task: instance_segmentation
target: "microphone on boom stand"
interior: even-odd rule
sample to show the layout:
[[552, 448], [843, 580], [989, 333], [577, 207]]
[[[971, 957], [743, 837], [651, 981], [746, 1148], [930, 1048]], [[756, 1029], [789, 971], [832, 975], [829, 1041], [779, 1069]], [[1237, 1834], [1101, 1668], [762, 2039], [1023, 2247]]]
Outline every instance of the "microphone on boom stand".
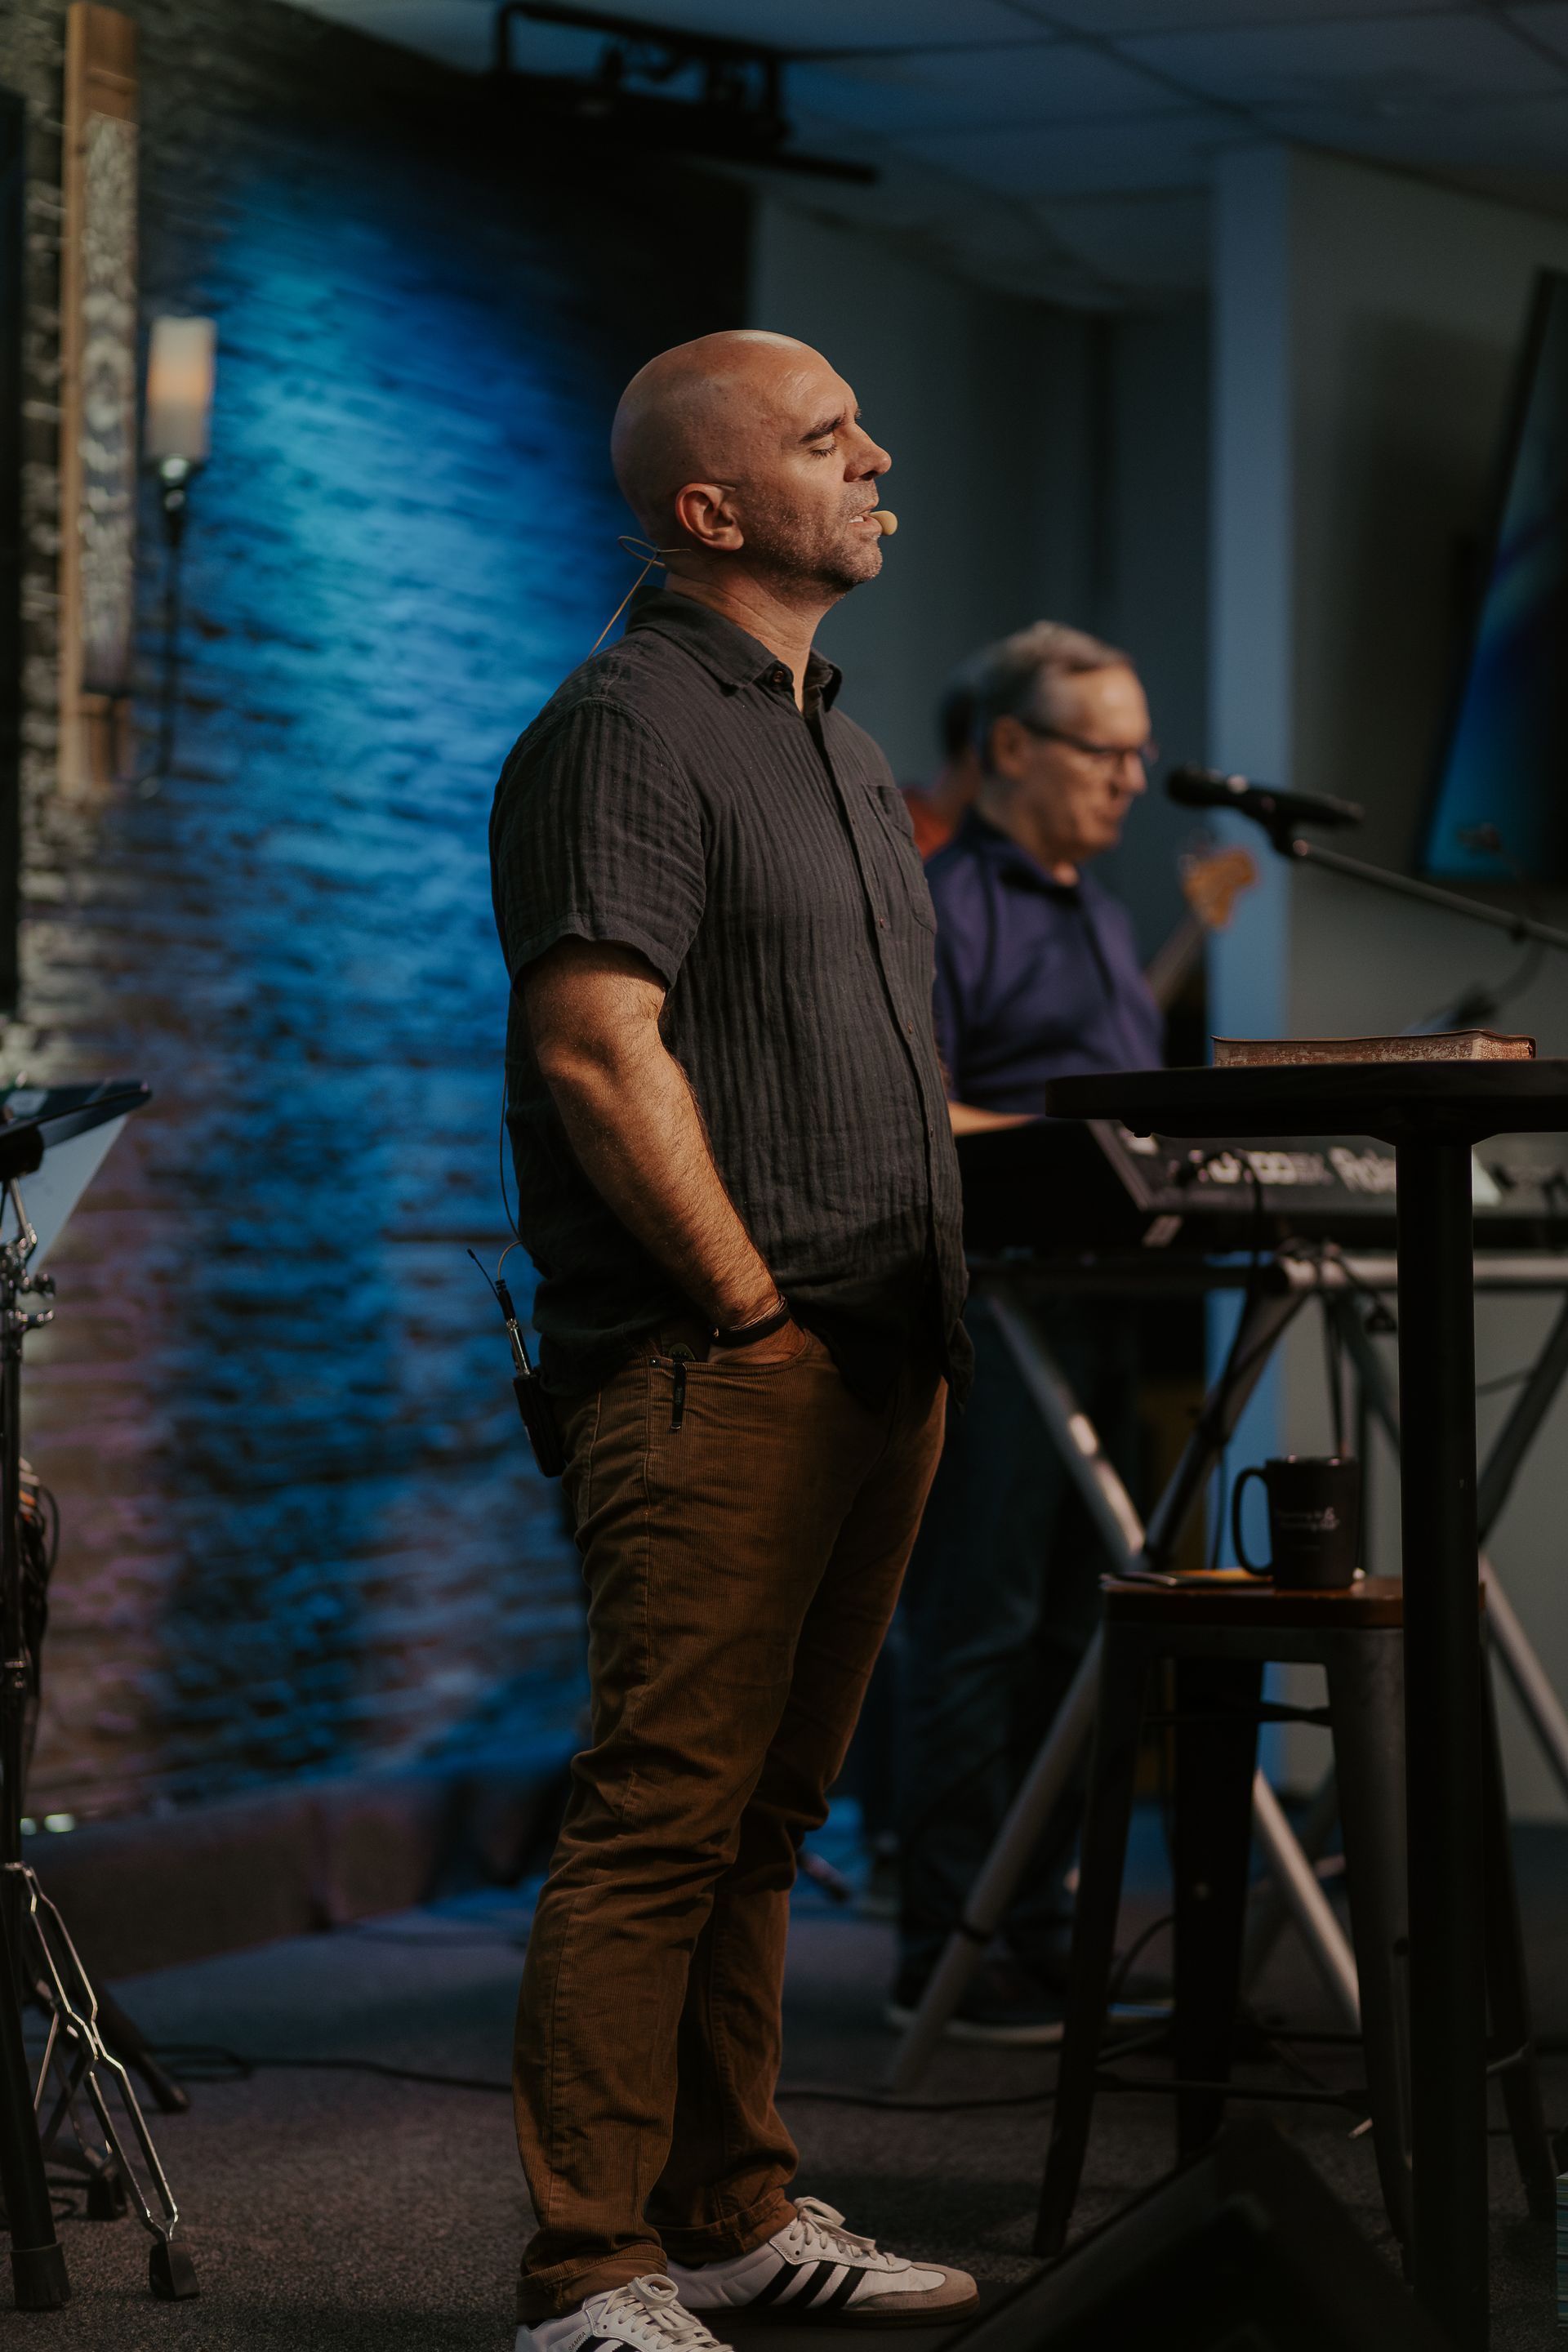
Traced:
[[1166, 781], [1167, 797], [1184, 807], [1231, 809], [1263, 825], [1279, 847], [1282, 847], [1290, 825], [1310, 824], [1323, 828], [1343, 828], [1361, 824], [1364, 814], [1362, 805], [1327, 795], [1285, 790], [1255, 782], [1246, 777], [1187, 764], [1174, 769]]
[[[1276, 851], [1293, 865], [1312, 866], [1410, 900], [1505, 932], [1516, 941], [1568, 954], [1568, 933], [1517, 910], [1492, 905], [1416, 878], [1372, 865], [1296, 835], [1295, 825], [1342, 829], [1362, 824], [1364, 814], [1362, 805], [1329, 795], [1278, 788], [1208, 768], [1187, 765], [1173, 769], [1164, 786], [1169, 798], [1182, 807], [1229, 808], [1262, 825]], [[1500, 855], [1502, 847], [1494, 828], [1477, 828], [1471, 845]]]

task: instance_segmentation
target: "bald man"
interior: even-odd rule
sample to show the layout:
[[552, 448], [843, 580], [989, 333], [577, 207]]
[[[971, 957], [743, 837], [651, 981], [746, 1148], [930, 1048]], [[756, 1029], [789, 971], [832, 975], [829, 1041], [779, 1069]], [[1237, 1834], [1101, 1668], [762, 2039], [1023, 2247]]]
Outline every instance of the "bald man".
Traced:
[[496, 911], [512, 987], [507, 1070], [521, 1232], [541, 1275], [534, 1308], [588, 1595], [592, 1728], [528, 1948], [514, 2056], [518, 2134], [538, 2225], [521, 2266], [519, 2352], [712, 2346], [700, 2313], [749, 2307], [838, 2325], [951, 2318], [975, 2300], [966, 2274], [879, 2252], [820, 2200], [789, 2194], [797, 2156], [774, 2105], [788, 1899], [801, 1837], [821, 1822], [900, 1582], [941, 1445], [947, 1386], [967, 1378], [958, 1179], [931, 1022], [933, 916], [907, 812], [881, 752], [837, 708], [839, 673], [812, 648], [823, 615], [882, 567], [878, 486], [890, 461], [862, 427], [853, 391], [820, 354], [784, 336], [735, 331], [658, 356], [626, 388], [612, 446], [622, 491], [666, 563], [666, 587], [637, 609], [622, 641], [576, 669], [517, 744], [502, 773], [490, 830]]

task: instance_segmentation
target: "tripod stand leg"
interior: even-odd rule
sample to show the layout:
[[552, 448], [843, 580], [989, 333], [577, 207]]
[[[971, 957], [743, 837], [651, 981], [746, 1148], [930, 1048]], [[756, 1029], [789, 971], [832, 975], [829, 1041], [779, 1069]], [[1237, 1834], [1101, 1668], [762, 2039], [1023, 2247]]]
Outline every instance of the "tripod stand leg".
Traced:
[[191, 2105], [189, 2093], [168, 2074], [150, 2049], [139, 2026], [110, 1994], [100, 1987], [97, 1989], [98, 2022], [105, 2044], [133, 2072], [140, 2075], [162, 2114], [187, 2113]]
[[1050, 1815], [1093, 1731], [1104, 1636], [1097, 1631], [1046, 1739], [1008, 1812], [965, 1903], [961, 1925], [952, 1932], [894, 2057], [885, 2086], [897, 2095], [911, 2089], [920, 2078], [1005, 1914]]
[[46, 2177], [8, 1948], [0, 1973], [0, 2182], [11, 2239], [11, 2256], [16, 2304], [19, 2309], [57, 2309], [68, 2300], [69, 2290], [63, 2250], [58, 2242]]
[[[75, 2135], [86, 2154], [79, 2097], [86, 2099], [102, 2140], [104, 2163], [116, 2173], [139, 2220], [153, 2239], [149, 2268], [152, 2294], [163, 2299], [184, 2299], [200, 2293], [194, 2267], [184, 2240], [176, 2240], [180, 2213], [122, 2060], [105, 2044], [98, 2026], [99, 2001], [60, 1915], [31, 1869], [23, 1864], [13, 1874], [25, 1894], [35, 1983], [50, 2020], [50, 2053], [59, 2091], [58, 2120], [69, 2115]], [[135, 2158], [110, 2107], [105, 2078], [111, 2081], [136, 2149]]]

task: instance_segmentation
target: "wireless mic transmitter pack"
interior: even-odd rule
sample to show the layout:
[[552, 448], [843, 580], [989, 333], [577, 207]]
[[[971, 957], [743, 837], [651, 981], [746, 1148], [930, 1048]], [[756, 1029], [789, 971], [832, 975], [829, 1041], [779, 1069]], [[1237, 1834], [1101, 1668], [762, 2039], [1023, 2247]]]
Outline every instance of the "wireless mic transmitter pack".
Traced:
[[515, 1366], [512, 1383], [520, 1414], [538, 1468], [548, 1478], [561, 1477], [565, 1466], [565, 1455], [552, 1403], [540, 1374], [529, 1357], [509, 1287], [499, 1273], [491, 1278], [471, 1249], [468, 1253], [490, 1287], [503, 1316]]

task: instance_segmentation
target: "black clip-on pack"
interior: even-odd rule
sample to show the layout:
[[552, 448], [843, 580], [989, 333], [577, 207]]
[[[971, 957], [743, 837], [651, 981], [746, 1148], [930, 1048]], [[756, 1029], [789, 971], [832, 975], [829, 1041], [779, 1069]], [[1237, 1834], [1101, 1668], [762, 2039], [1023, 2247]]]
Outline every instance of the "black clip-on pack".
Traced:
[[537, 1465], [543, 1475], [552, 1478], [562, 1476], [565, 1465], [565, 1456], [552, 1402], [538, 1371], [529, 1357], [509, 1287], [499, 1273], [492, 1279], [470, 1248], [468, 1254], [488, 1283], [501, 1311], [514, 1360], [513, 1387], [520, 1412]]

